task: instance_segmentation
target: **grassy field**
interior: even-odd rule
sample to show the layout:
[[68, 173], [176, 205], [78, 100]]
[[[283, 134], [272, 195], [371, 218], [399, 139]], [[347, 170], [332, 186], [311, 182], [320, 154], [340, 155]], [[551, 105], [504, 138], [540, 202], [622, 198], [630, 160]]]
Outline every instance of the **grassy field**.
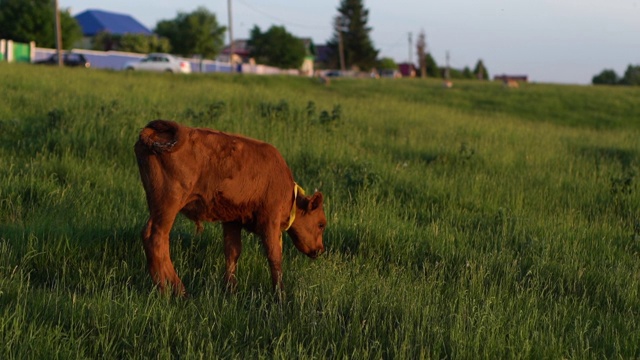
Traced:
[[[327, 88], [314, 79], [216, 75], [178, 76], [0, 64], [0, 359], [147, 358], [309, 358], [372, 359], [640, 358], [640, 88], [524, 84], [520, 89], [505, 89], [496, 83], [460, 82], [445, 90], [438, 81], [400, 80], [335, 80]], [[325, 238], [326, 254], [312, 262], [285, 240], [284, 274], [286, 301], [274, 302], [267, 263], [258, 240], [247, 233], [238, 269], [239, 293], [226, 294], [222, 285], [224, 266], [220, 226], [208, 223], [202, 235], [195, 235], [194, 225], [181, 216], [173, 229], [171, 249], [176, 268], [192, 297], [186, 300], [164, 297], [153, 291], [139, 235], [148, 215], [132, 149], [140, 128], [156, 117], [243, 134], [270, 142], [281, 150], [298, 182], [309, 191], [318, 188], [325, 194], [328, 228]]]

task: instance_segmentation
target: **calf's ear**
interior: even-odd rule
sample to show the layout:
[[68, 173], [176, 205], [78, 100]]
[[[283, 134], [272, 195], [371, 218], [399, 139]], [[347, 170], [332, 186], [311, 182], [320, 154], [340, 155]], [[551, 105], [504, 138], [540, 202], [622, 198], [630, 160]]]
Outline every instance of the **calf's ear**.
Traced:
[[323, 202], [323, 196], [321, 192], [315, 192], [313, 196], [310, 199], [308, 205], [308, 211], [312, 211], [322, 206]]

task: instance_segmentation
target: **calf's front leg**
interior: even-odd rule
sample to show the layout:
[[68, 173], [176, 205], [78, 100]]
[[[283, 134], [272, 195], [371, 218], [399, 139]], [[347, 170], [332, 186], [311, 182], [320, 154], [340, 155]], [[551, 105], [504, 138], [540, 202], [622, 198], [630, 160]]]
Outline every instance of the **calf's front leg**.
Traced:
[[242, 250], [241, 233], [241, 225], [238, 223], [231, 222], [227, 223], [223, 223], [224, 251], [226, 262], [226, 266], [225, 277], [224, 277], [226, 289], [232, 292], [235, 292], [237, 285], [236, 272], [237, 266], [237, 262]]
[[273, 288], [279, 295], [283, 294], [284, 286], [283, 288], [282, 271], [282, 234], [276, 226], [273, 226], [274, 229], [267, 231], [263, 238], [263, 243], [265, 247], [266, 254], [269, 264]]

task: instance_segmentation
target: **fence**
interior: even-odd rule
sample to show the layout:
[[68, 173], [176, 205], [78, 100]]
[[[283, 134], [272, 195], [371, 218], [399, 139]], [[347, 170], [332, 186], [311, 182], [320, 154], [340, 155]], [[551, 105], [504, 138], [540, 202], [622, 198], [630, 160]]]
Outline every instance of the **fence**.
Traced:
[[35, 52], [35, 42], [25, 43], [21, 43], [15, 42], [11, 40], [0, 39], [0, 61], [14, 62], [29, 63], [33, 61]]
[[[83, 54], [91, 64], [91, 68], [117, 70], [122, 70], [127, 62], [140, 60], [147, 55], [143, 54], [115, 51], [99, 51], [79, 49], [72, 49], [73, 53]], [[185, 59], [180, 60], [190, 61], [193, 72], [230, 72], [231, 68], [229, 64], [210, 60]], [[56, 49], [40, 48], [36, 48], [34, 61], [42, 60], [47, 58], [56, 52]]]
[[[219, 72], [228, 73], [234, 71], [242, 73], [266, 75], [298, 75], [301, 73], [296, 69], [281, 69], [264, 65], [252, 64], [239, 64], [234, 70], [229, 63], [215, 60], [192, 58], [180, 58], [180, 60], [188, 61], [191, 64], [192, 72], [201, 73]], [[46, 59], [57, 51], [54, 49], [36, 47], [34, 41], [27, 44], [14, 42], [10, 40], [0, 39], [0, 61], [28, 63]], [[91, 64], [91, 68], [118, 70], [122, 70], [127, 62], [140, 60], [147, 55], [143, 54], [114, 51], [99, 51], [79, 49], [73, 49], [71, 52], [83, 54]]]
[[[91, 64], [91, 68], [118, 70], [122, 70], [127, 62], [140, 60], [147, 55], [134, 53], [115, 51], [101, 51], [78, 49], [73, 49], [72, 52], [76, 53], [83, 54]], [[192, 72], [199, 73], [206, 73], [217, 72], [228, 73], [232, 72], [232, 67], [228, 62], [223, 62], [215, 60], [192, 58], [179, 58], [180, 60], [187, 61], [191, 64]], [[299, 75], [299, 71], [295, 69], [281, 69], [264, 65], [250, 64], [240, 64], [233, 70], [242, 73], [266, 75], [275, 75], [279, 74], [286, 75]], [[35, 48], [34, 61], [46, 59], [57, 51], [55, 49], [41, 48]]]

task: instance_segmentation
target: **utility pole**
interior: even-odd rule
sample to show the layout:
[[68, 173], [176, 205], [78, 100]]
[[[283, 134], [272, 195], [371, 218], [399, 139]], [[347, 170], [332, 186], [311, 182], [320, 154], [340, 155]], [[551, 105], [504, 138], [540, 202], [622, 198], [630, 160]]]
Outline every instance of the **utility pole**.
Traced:
[[412, 34], [410, 31], [408, 34], [409, 52], [409, 56], [408, 60], [409, 64], [413, 64], [413, 57], [412, 53], [413, 45], [412, 38]]
[[338, 34], [339, 46], [339, 56], [341, 71], [345, 73], [346, 67], [344, 53], [344, 48], [342, 32], [343, 32], [344, 24], [343, 16], [337, 16], [335, 22], [335, 27]]
[[427, 53], [426, 35], [423, 29], [418, 35], [416, 47], [417, 45], [418, 60], [422, 79], [427, 77], [427, 57], [428, 51]]
[[230, 52], [229, 57], [229, 61], [231, 69], [231, 73], [235, 72], [233, 60], [234, 52], [233, 28], [232, 23], [232, 0], [228, 0], [228, 21], [229, 25], [228, 29], [229, 35], [229, 48]]
[[63, 58], [61, 48], [62, 48], [62, 44], [61, 27], [60, 18], [59, 5], [58, 0], [54, 0], [55, 14], [56, 36], [56, 47], [58, 63], [58, 66], [63, 66]]
[[448, 50], [446, 52], [446, 66], [445, 75], [445, 79], [448, 80], [450, 79], [450, 54]]

